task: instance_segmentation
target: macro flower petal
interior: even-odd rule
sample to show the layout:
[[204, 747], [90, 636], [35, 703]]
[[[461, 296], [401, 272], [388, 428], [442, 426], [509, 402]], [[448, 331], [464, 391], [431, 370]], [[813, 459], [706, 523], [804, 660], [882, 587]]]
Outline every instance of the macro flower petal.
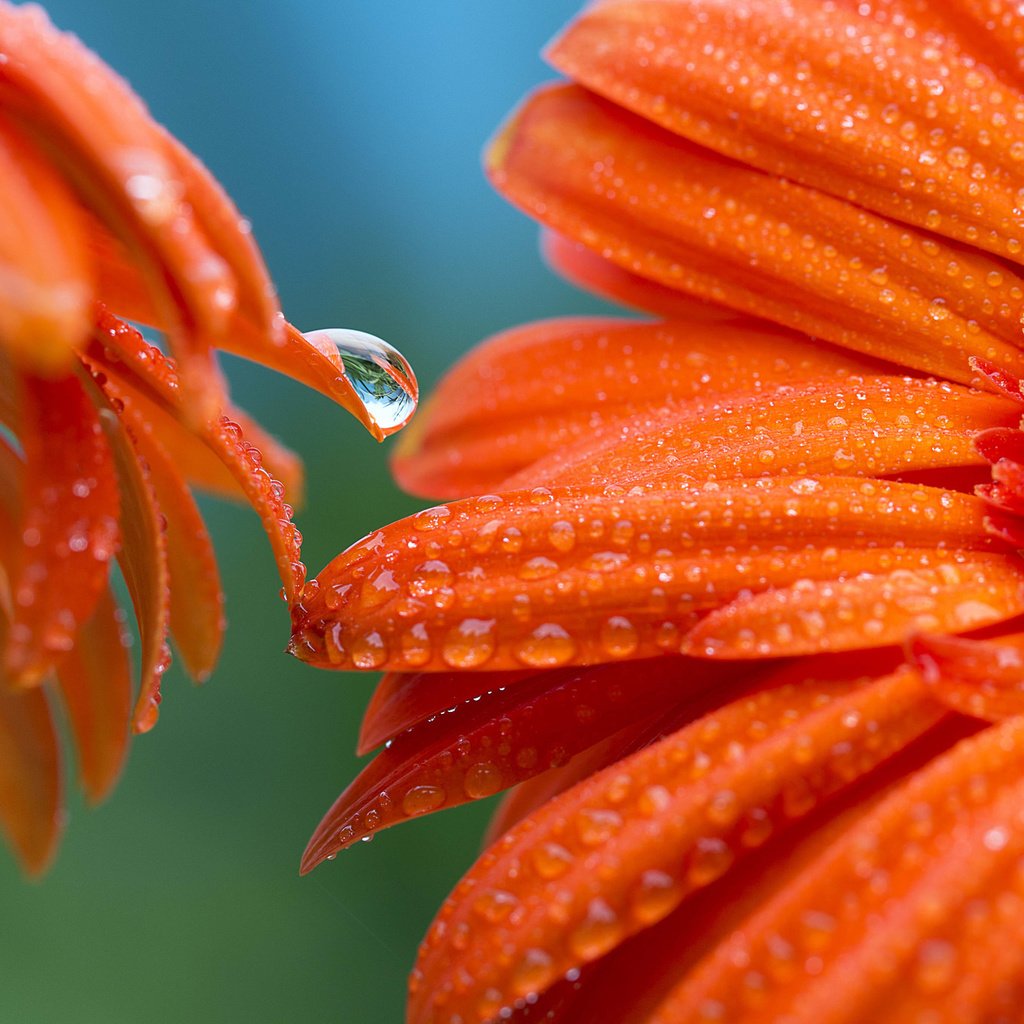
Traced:
[[1024, 248], [1019, 207], [1024, 181], [1024, 95], [1018, 87], [1019, 61], [1001, 61], [988, 45], [994, 19], [986, 17], [973, 26], [963, 25], [965, 3], [830, 5], [814, 0], [753, 0], [740, 5], [697, 0], [624, 0], [601, 3], [584, 12], [548, 50], [548, 59], [571, 79], [674, 133], [726, 156], [889, 217], [1018, 261]]
[[701, 414], [716, 397], [734, 393], [753, 396], [796, 379], [839, 380], [878, 369], [874, 361], [831, 346], [809, 344], [803, 336], [761, 322], [697, 323], [687, 321], [641, 322], [598, 318], [553, 320], [503, 332], [472, 351], [451, 371], [411, 429], [401, 438], [392, 462], [396, 477], [406, 489], [430, 498], [449, 498], [490, 491], [541, 457], [587, 438], [617, 436], [619, 425], [633, 416], [679, 410], [690, 400], [701, 399]]
[[0, 685], [0, 823], [26, 871], [34, 876], [44, 871], [52, 858], [61, 829], [61, 787], [58, 744], [46, 691], [40, 687], [14, 691], [6, 679]]
[[630, 271], [686, 292], [874, 356], [964, 383], [974, 379], [966, 360], [973, 355], [1015, 370], [1022, 366], [1019, 315], [1024, 279], [1003, 261], [778, 176], [739, 164], [670, 133], [574, 85], [556, 85], [536, 93], [514, 117], [491, 147], [487, 166], [493, 183], [505, 196], [557, 232], [581, 242]]
[[[799, 1022], [906, 1021], [928, 1012], [945, 1021], [996, 1019], [1019, 1008], [1021, 955], [1020, 932], [1021, 881], [1019, 864], [1024, 844], [1024, 830], [1020, 828], [1022, 720], [1017, 718], [964, 741], [899, 787], [873, 813], [857, 824], [701, 963], [649, 1019], [660, 1024], [697, 1017], [705, 1006], [717, 1004], [724, 1019], [744, 1022], [782, 1013]], [[826, 935], [809, 935], [808, 921], [830, 921]], [[737, 963], [747, 977], [756, 973], [761, 983], [755, 993], [743, 984]], [[798, 968], [802, 954], [816, 957], [813, 974]]]
[[[667, 916], [688, 894], [711, 883], [765, 841], [774, 829], [801, 817], [921, 735], [942, 717], [913, 673], [904, 671], [868, 683], [832, 669], [832, 678], [816, 679], [812, 668], [797, 685], [777, 685], [729, 705], [593, 777], [548, 804], [503, 837], [478, 862], [455, 891], [425, 939], [411, 986], [410, 1021], [490, 1021], [504, 1007], [538, 992], [565, 973], [608, 952], [629, 935]], [[444, 933], [464, 936], [457, 956], [440, 940]], [[565, 852], [555, 864], [553, 846]]]
[[96, 409], [76, 376], [50, 380], [23, 376], [15, 425], [24, 453], [22, 507], [18, 534], [21, 538], [10, 573], [13, 609], [4, 652], [5, 675], [15, 685], [35, 685], [73, 644], [75, 631], [90, 617], [108, 576], [110, 561], [119, 547], [119, 496], [112, 455]]
[[79, 629], [73, 646], [62, 659], [56, 672], [61, 697], [75, 741], [81, 782], [87, 797], [93, 804], [101, 801], [109, 792], [119, 777], [127, 753], [130, 730], [133, 682], [129, 653], [130, 641], [121, 612], [112, 593], [106, 588], [102, 593], [91, 618]]
[[[490, 624], [471, 639], [459, 636], [457, 657], [464, 660], [467, 644], [479, 651], [473, 667], [494, 670], [555, 667], [658, 655], [681, 649], [701, 654], [707, 638], [699, 640], [702, 616], [719, 608], [741, 609], [760, 592], [771, 593], [813, 579], [855, 592], [859, 574], [874, 580], [915, 575], [939, 596], [937, 609], [922, 609], [920, 629], [973, 628], [985, 617], [958, 627], [955, 608], [942, 603], [974, 577], [971, 562], [992, 568], [992, 616], [1017, 615], [1022, 576], [1016, 559], [985, 533], [985, 503], [969, 495], [913, 484], [840, 477], [772, 477], [624, 493], [571, 487], [507, 492], [429, 509], [375, 533], [340, 555], [319, 575], [317, 590], [294, 608], [293, 651], [303, 659], [329, 667], [408, 668], [403, 649], [414, 642], [416, 669], [437, 672], [453, 666], [452, 635], [467, 619]], [[879, 595], [869, 592], [852, 610], [853, 621], [868, 621]], [[882, 640], [865, 634], [856, 646], [872, 646]], [[905, 625], [919, 621], [909, 600]], [[612, 618], [626, 620], [621, 630], [609, 627]], [[957, 562], [967, 563], [963, 578], [957, 574]], [[454, 535], [458, 545], [439, 543]]]

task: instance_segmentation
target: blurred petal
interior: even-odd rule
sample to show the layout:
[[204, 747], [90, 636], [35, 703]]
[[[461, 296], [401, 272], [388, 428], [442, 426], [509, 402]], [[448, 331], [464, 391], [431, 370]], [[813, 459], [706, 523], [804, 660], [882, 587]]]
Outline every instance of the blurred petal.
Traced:
[[[995, 611], [1005, 597], [1010, 618], [1021, 594], [1017, 558], [1002, 554], [983, 557], [972, 552], [1000, 551], [999, 543], [985, 536], [985, 505], [977, 498], [938, 488], [841, 477], [725, 481], [692, 488], [604, 493], [571, 488], [510, 492], [432, 508], [380, 530], [340, 555], [318, 576], [318, 590], [295, 609], [294, 645], [297, 656], [327, 667], [403, 668], [405, 648], [414, 643], [419, 671], [440, 671], [464, 663], [471, 649], [474, 667], [492, 671], [525, 667], [548, 668], [658, 655], [677, 650], [703, 614], [734, 602], [739, 610], [758, 593], [812, 579], [844, 585], [861, 574], [917, 574], [952, 593], [958, 560], [967, 564], [961, 581], [968, 585], [980, 565], [992, 567]], [[875, 646], [879, 636], [863, 633], [861, 647]], [[920, 622], [930, 622], [931, 607], [921, 608]], [[907, 627], [919, 620], [907, 603]]]
[[48, 161], [14, 129], [5, 116], [0, 116], [0, 313], [0, 343], [7, 347], [19, 364], [43, 375], [70, 371], [74, 350], [87, 339], [91, 318], [91, 274], [86, 258], [81, 214], [72, 194]]
[[0, 686], [0, 821], [26, 872], [35, 875], [45, 870], [54, 854], [62, 823], [60, 814], [61, 788], [58, 744], [45, 691], [39, 687], [21, 691], [12, 691], [6, 679]]
[[[817, 805], [874, 768], [933, 725], [940, 716], [913, 673], [901, 672], [864, 686], [838, 680], [815, 682], [812, 672], [801, 684], [777, 687], [739, 701], [601, 773], [548, 804], [498, 842], [465, 877], [425, 938], [411, 988], [410, 1023], [463, 1014], [465, 1021], [488, 1021], [513, 1002], [542, 990], [567, 971], [607, 953], [629, 935], [665, 917], [690, 892], [709, 884], [786, 822], [806, 815]], [[462, 950], [438, 943], [443, 933], [463, 935]], [[743, 753], [728, 757], [730, 746]]]
[[[881, 4], [881, 10], [809, 0], [751, 0], [740, 5], [689, 0], [625, 0], [598, 4], [576, 20], [547, 53], [554, 65], [574, 80], [675, 133], [736, 160], [814, 188], [870, 210], [1018, 261], [1023, 249], [1019, 203], [1024, 184], [1024, 126], [1020, 121], [1024, 95], [999, 74], [1005, 69], [1017, 76], [1021, 63], [1015, 58], [990, 65], [994, 52], [986, 45], [975, 51], [974, 38], [993, 39], [992, 5], [947, 3]], [[976, 27], [958, 37], [955, 9], [973, 6]]]
[[82, 626], [76, 637], [74, 646], [61, 661], [57, 671], [57, 679], [77, 749], [82, 785], [89, 800], [95, 803], [104, 799], [118, 779], [127, 754], [132, 700], [132, 677], [129, 656], [130, 639], [125, 628], [122, 614], [108, 588], [101, 595], [91, 619]]
[[110, 561], [118, 547], [119, 496], [112, 455], [95, 408], [76, 376], [50, 380], [23, 376], [20, 417], [17, 427], [25, 458], [21, 543], [17, 549], [11, 574], [13, 612], [4, 659], [9, 680], [20, 685], [34, 685], [72, 647], [76, 631], [90, 617], [108, 577]]
[[135, 612], [141, 644], [140, 686], [132, 716], [132, 728], [137, 733], [149, 731], [156, 723], [159, 713], [161, 679], [169, 664], [170, 655], [167, 643], [169, 628], [169, 572], [167, 562], [167, 539], [148, 467], [143, 460], [129, 431], [116, 412], [117, 395], [110, 395], [101, 414], [101, 421], [113, 451], [118, 473], [122, 502], [122, 548], [119, 558], [121, 568]]
[[973, 379], [967, 358], [978, 355], [1012, 370], [1022, 368], [1019, 327], [1023, 279], [1003, 262], [778, 177], [734, 163], [569, 85], [547, 88], [528, 101], [494, 143], [489, 158], [489, 173], [500, 191], [547, 226], [598, 251], [630, 271], [685, 292], [786, 325], [864, 353], [966, 383]]
[[911, 644], [911, 653], [918, 668], [935, 697], [954, 709], [970, 715], [992, 721], [1024, 714], [1024, 634], [1017, 633], [983, 641], [947, 636], [923, 636], [915, 638]]

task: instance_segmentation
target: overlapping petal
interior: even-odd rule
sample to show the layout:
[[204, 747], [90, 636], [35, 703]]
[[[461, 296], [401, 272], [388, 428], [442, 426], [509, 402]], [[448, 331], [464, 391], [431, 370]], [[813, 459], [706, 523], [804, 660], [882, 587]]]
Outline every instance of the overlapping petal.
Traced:
[[568, 279], [664, 321], [560, 320], [515, 329], [486, 342], [456, 366], [395, 458], [396, 477], [415, 494], [451, 501], [374, 532], [333, 560], [294, 611], [293, 651], [316, 665], [389, 671], [371, 702], [359, 746], [387, 745], [327, 814], [305, 854], [304, 870], [375, 829], [513, 785], [487, 833], [490, 846], [453, 892], [424, 941], [410, 990], [410, 1023], [810, 1021], [1016, 1021], [1021, 1007], [1021, 616], [1024, 612], [1023, 276], [1024, 114], [1021, 10], [1001, 1], [826, 3], [815, 0], [598, 0], [550, 46], [551, 62], [571, 79], [531, 96], [492, 142], [485, 163], [496, 188], [543, 224], [546, 256]]

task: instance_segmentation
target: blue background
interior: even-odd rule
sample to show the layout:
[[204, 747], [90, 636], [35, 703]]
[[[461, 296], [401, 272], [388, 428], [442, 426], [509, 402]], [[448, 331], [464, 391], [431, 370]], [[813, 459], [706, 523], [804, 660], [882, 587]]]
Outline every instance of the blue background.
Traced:
[[[298, 858], [317, 820], [357, 769], [351, 750], [372, 679], [310, 670], [282, 654], [288, 625], [267, 545], [251, 510], [206, 503], [226, 583], [230, 627], [222, 666], [205, 688], [194, 688], [174, 669], [165, 681], [163, 715], [156, 731], [135, 741], [124, 781], [106, 806], [89, 812], [72, 786], [69, 827], [57, 863], [42, 884], [25, 883], [6, 851], [0, 851], [0, 1021], [28, 1024], [212, 1021], [285, 1022], [312, 1019], [370, 1023], [401, 1020], [405, 980], [418, 940], [443, 897], [472, 860], [489, 806], [474, 805], [392, 830], [299, 880]], [[404, 350], [427, 389], [454, 358], [487, 334], [524, 320], [600, 308], [548, 273], [536, 253], [536, 227], [490, 192], [478, 165], [481, 146], [526, 90], [551, 76], [537, 53], [576, 9], [575, 0], [439, 0], [140, 4], [129, 0], [56, 0], [48, 6], [55, 23], [76, 33], [128, 79], [158, 117], [203, 158], [251, 219], [290, 318], [301, 327], [350, 326], [380, 334]], [[304, 556], [313, 571], [368, 530], [422, 506], [397, 492], [387, 473], [385, 451], [325, 400], [253, 367], [232, 361], [228, 367], [237, 399], [307, 459], [309, 501], [297, 520], [306, 538]]]

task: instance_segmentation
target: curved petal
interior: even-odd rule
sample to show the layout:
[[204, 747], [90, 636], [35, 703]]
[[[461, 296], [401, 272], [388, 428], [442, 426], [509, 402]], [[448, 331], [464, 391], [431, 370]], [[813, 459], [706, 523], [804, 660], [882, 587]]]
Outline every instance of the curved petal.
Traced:
[[76, 200], [47, 160], [13, 128], [6, 117], [0, 116], [0, 319], [0, 338], [20, 364], [44, 375], [69, 371], [74, 351], [87, 339], [91, 319], [92, 277], [86, 258], [83, 226]]
[[542, 254], [550, 266], [570, 282], [601, 297], [635, 309], [648, 311], [665, 318], [696, 323], [736, 320], [738, 314], [728, 308], [685, 295], [680, 292], [622, 268], [582, 244], [545, 229], [541, 235]]
[[660, 129], [574, 86], [554, 86], [535, 95], [515, 116], [491, 148], [488, 170], [498, 190], [547, 226], [596, 250], [630, 271], [691, 294], [792, 327], [852, 349], [964, 383], [973, 380], [968, 358], [976, 355], [1018, 372], [1023, 364], [1019, 326], [1024, 279], [1003, 262], [784, 179], [740, 165]]
[[[546, 668], [655, 656], [673, 652], [706, 613], [735, 601], [740, 608], [760, 592], [809, 580], [843, 584], [866, 572], [882, 578], [901, 570], [953, 581], [958, 561], [967, 563], [963, 579], [974, 578], [970, 562], [991, 564], [1003, 589], [994, 598], [1015, 601], [1016, 562], [1003, 555], [981, 557], [970, 552], [1005, 550], [985, 533], [985, 505], [977, 498], [936, 488], [844, 477], [782, 477], [709, 483], [702, 487], [635, 490], [536, 489], [461, 501], [421, 512], [375, 533], [338, 556], [318, 577], [317, 586], [294, 610], [293, 652], [325, 667], [403, 668], [406, 648], [414, 644], [421, 672], [471, 666], [491, 670]], [[863, 633], [861, 647], [875, 646], [878, 638]]]
[[61, 828], [61, 792], [59, 750], [46, 692], [42, 686], [13, 693], [5, 682], [0, 687], [0, 821], [25, 870], [32, 875], [43, 873], [52, 858]]
[[[305, 568], [300, 559], [301, 536], [291, 521], [292, 507], [284, 502], [284, 487], [264, 469], [261, 452], [247, 440], [238, 424], [225, 415], [194, 426], [194, 431], [224, 464], [260, 517], [271, 544], [287, 598], [295, 601], [305, 582]], [[187, 401], [182, 392], [174, 364], [157, 349], [146, 342], [138, 331], [105, 312], [100, 318], [94, 339], [85, 358], [93, 373], [143, 388], [150, 399], [183, 422], [188, 422]]]
[[225, 627], [224, 606], [219, 573], [212, 543], [198, 509], [184, 481], [143, 414], [136, 408], [131, 397], [123, 393], [109, 377], [102, 386], [123, 421], [130, 426], [130, 436], [145, 463], [156, 506], [163, 521], [167, 555], [170, 630], [187, 671], [196, 681], [204, 681], [211, 673], [219, 656]]
[[75, 632], [90, 617], [108, 577], [109, 563], [119, 545], [119, 494], [112, 455], [96, 409], [76, 376], [47, 380], [24, 375], [21, 379], [20, 418], [16, 426], [25, 457], [20, 538], [11, 572], [13, 607], [5, 654], [5, 671], [12, 682], [25, 686], [37, 683], [72, 645]]
[[629, 935], [665, 917], [689, 893], [712, 883], [736, 860], [764, 843], [775, 827], [802, 817], [934, 725], [940, 714], [913, 673], [900, 672], [867, 685], [838, 681], [815, 681], [812, 669], [800, 683], [775, 687], [735, 703], [579, 785], [512, 830], [483, 857], [460, 884], [425, 938], [411, 986], [409, 1022], [448, 1020], [487, 1021], [504, 1007], [540, 991], [567, 971], [603, 955]]
[[117, 395], [106, 396], [97, 386], [97, 402], [103, 406], [100, 419], [114, 455], [122, 499], [122, 546], [119, 562], [135, 612], [141, 644], [140, 686], [132, 716], [132, 727], [137, 734], [154, 728], [159, 715], [160, 683], [170, 661], [168, 644], [170, 604], [166, 533], [148, 467], [143, 461], [129, 430], [116, 412]]
[[935, 380], [854, 375], [843, 379], [821, 379], [781, 385], [755, 393], [700, 398], [658, 415], [637, 415], [613, 424], [595, 424], [589, 437], [562, 447], [506, 481], [506, 488], [550, 484], [598, 487], [610, 480], [627, 489], [638, 485], [788, 474], [895, 476], [984, 465], [987, 460], [975, 444], [981, 432], [1005, 429], [1020, 422], [1020, 403]]
[[336, 801], [315, 830], [302, 861], [303, 873], [362, 837], [408, 819], [489, 796], [553, 768], [622, 729], [685, 704], [721, 700], [721, 690], [738, 675], [736, 667], [695, 663], [687, 659], [664, 659], [650, 664], [613, 664], [566, 672], [538, 674], [519, 686], [465, 702], [416, 725], [391, 742]]
[[74, 645], [58, 666], [57, 679], [77, 749], [80, 775], [87, 798], [94, 803], [101, 801], [112, 789], [122, 769], [128, 748], [132, 698], [132, 676], [129, 655], [130, 639], [125, 628], [123, 615], [110, 591], [106, 589], [102, 594], [91, 619], [77, 633]]
[[923, 678], [936, 698], [951, 708], [976, 717], [993, 721], [1024, 714], [1024, 634], [1017, 633], [983, 641], [944, 636], [919, 636], [910, 644], [910, 652]]
[[[990, 65], [995, 52], [955, 33], [955, 3], [898, 4], [898, 11], [806, 0], [751, 0], [741, 6], [697, 0], [626, 0], [601, 3], [582, 14], [547, 52], [552, 63], [567, 76], [669, 130], [731, 158], [822, 191], [901, 222], [940, 233], [1020, 262], [1023, 249], [1019, 205], [1024, 183], [1024, 126], [1020, 121], [1024, 94], [999, 73], [1020, 74], [1018, 59]], [[991, 5], [975, 3], [976, 34], [986, 40], [994, 39]]]
[[575, 318], [543, 322], [509, 330], [490, 339], [467, 355], [447, 374], [428, 405], [398, 443], [392, 465], [398, 482], [407, 490], [434, 498], [484, 493], [544, 455], [592, 437], [618, 437], [618, 426], [630, 417], [679, 409], [694, 399], [710, 404], [726, 394], [757, 395], [795, 380], [821, 378], [835, 382], [878, 369], [873, 361], [760, 322], [696, 323], [681, 321], [642, 323], [611, 319]]
[[[966, 741], [910, 779], [786, 887], [707, 958], [649, 1019], [660, 1024], [698, 1018], [703, 1008], [713, 1003], [721, 1018], [741, 1024], [778, 1016], [804, 1024], [853, 1024], [858, 1021], [901, 1022], [927, 1015], [941, 1022], [990, 1019], [986, 1013], [1019, 1011], [1019, 1002], [1008, 1001], [1019, 993], [1022, 956], [1020, 859], [1024, 851], [1024, 830], [1020, 826], [1024, 721], [1015, 719]], [[815, 957], [814, 972], [795, 969], [805, 955]], [[756, 987], [743, 981], [756, 977]]]

